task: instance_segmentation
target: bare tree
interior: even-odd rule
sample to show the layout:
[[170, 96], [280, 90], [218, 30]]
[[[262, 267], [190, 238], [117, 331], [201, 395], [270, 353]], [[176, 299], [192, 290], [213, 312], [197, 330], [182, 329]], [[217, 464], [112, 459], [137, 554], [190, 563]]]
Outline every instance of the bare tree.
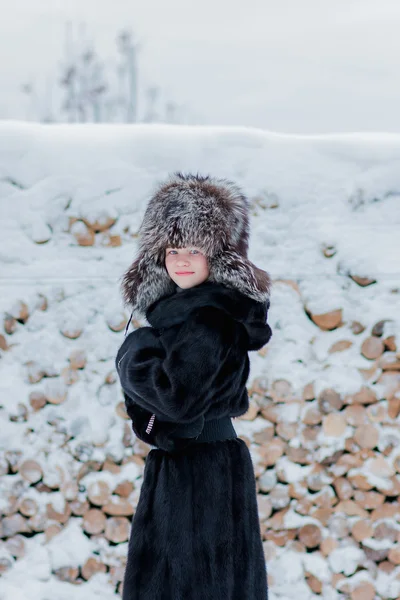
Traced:
[[126, 122], [131, 123], [138, 121], [138, 62], [137, 58], [140, 46], [134, 40], [133, 34], [128, 30], [122, 30], [117, 37], [117, 46], [122, 58], [119, 69], [119, 76], [120, 84], [125, 100], [126, 111], [125, 118]]
[[102, 122], [102, 98], [107, 89], [103, 65], [94, 48], [94, 44], [86, 39], [85, 28], [81, 25], [78, 42], [74, 42], [72, 34], [72, 26], [68, 22], [66, 34], [66, 54], [60, 82], [65, 94], [61, 110], [66, 113], [68, 122], [84, 122], [91, 121]]
[[65, 31], [64, 56], [57, 81], [61, 95], [60, 106], [57, 106], [58, 97], [53, 88], [53, 80], [47, 79], [44, 101], [40, 103], [38, 91], [32, 82], [24, 84], [21, 89], [28, 99], [30, 117], [44, 122], [65, 121], [70, 123], [83, 122], [161, 122], [180, 123], [182, 116], [182, 107], [170, 100], [165, 103], [162, 99], [162, 91], [158, 85], [150, 85], [145, 89], [142, 101], [143, 108], [140, 112], [139, 83], [139, 61], [140, 45], [135, 38], [133, 32], [128, 29], [121, 30], [116, 37], [117, 55], [104, 61], [96, 51], [94, 40], [88, 37], [86, 24], [82, 23], [76, 28], [68, 21]]

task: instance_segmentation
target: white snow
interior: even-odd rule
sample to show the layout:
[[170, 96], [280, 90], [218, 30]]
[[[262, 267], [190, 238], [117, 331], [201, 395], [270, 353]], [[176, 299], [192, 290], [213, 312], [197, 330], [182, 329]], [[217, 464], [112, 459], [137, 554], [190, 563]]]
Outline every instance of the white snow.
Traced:
[[[0, 311], [18, 316], [23, 301], [31, 314], [25, 324], [18, 322], [14, 334], [5, 336], [10, 350], [0, 352], [0, 450], [21, 451], [21, 460], [34, 459], [42, 466], [49, 483], [56, 484], [59, 465], [67, 481], [75, 476], [80, 465], [72, 456], [81, 456], [83, 460], [123, 459], [132, 452], [122, 444], [125, 423], [114, 410], [123, 399], [117, 380], [106, 384], [105, 378], [115, 371], [114, 359], [125, 333], [110, 330], [129, 317], [120, 294], [121, 277], [136, 253], [138, 228], [150, 193], [172, 170], [194, 171], [232, 179], [242, 186], [252, 204], [249, 258], [271, 274], [273, 281], [269, 321], [274, 333], [265, 356], [252, 352], [250, 380], [262, 375], [269, 383], [282, 378], [290, 381], [295, 397], [301, 397], [303, 386], [313, 381], [316, 393], [329, 386], [344, 394], [356, 393], [364, 382], [358, 370], [371, 365], [359, 352], [374, 323], [386, 318], [385, 333], [400, 337], [399, 299], [400, 213], [400, 135], [362, 133], [320, 136], [285, 135], [247, 128], [107, 125], [50, 126], [5, 122], [0, 123]], [[80, 565], [100, 546], [82, 534], [80, 518], [72, 518], [64, 530], [45, 545], [40, 534], [27, 539], [28, 553], [2, 576], [1, 600], [45, 600], [49, 597], [108, 600], [116, 595], [107, 575], [97, 575], [78, 587], [57, 580], [50, 570], [63, 565]], [[324, 582], [323, 596], [332, 600], [343, 597], [327, 584], [326, 569], [351, 576], [363, 561], [363, 552], [353, 547], [336, 548], [325, 561], [281, 549], [268, 566], [272, 579], [271, 600], [316, 599], [303, 579], [305, 569], [316, 573]], [[107, 234], [98, 233], [93, 247], [79, 246], [68, 225], [75, 218], [74, 232], [82, 230], [82, 218], [101, 223], [116, 218], [112, 233], [121, 236], [122, 246], [107, 246]], [[4, 475], [0, 481], [1, 508], [6, 506], [13, 486], [22, 485], [21, 493], [40, 502], [41, 511], [49, 500], [60, 509], [57, 492], [38, 494], [16, 475]], [[135, 482], [133, 498], [137, 499], [142, 479], [139, 467], [130, 463], [118, 475], [89, 473], [81, 483], [106, 480], [112, 490], [124, 478]], [[306, 316], [305, 307], [316, 313], [342, 308], [344, 326], [324, 333]], [[48, 405], [34, 414], [28, 400], [32, 390], [66, 397], [60, 404]], [[84, 351], [88, 363], [77, 372], [78, 380], [70, 385], [64, 377], [72, 351]], [[380, 572], [376, 587], [388, 597], [399, 597], [398, 579]], [[260, 416], [252, 422], [234, 420], [237, 433], [249, 436], [269, 425]], [[309, 470], [282, 458], [279, 463], [289, 481], [298, 482]], [[342, 437], [322, 440], [318, 461], [342, 446], [350, 430]], [[300, 405], [280, 405], [281, 419], [290, 424], [300, 419]], [[126, 555], [127, 544], [101, 549], [111, 562]], [[375, 278], [377, 283], [361, 289], [348, 274]], [[353, 343], [345, 352], [328, 353], [333, 343], [345, 339]], [[22, 402], [28, 410], [28, 421], [10, 421]], [[356, 319], [367, 327], [361, 335], [353, 335], [350, 325]], [[286, 516], [291, 525], [306, 521], [292, 512]], [[326, 259], [321, 249], [333, 246], [337, 253]], [[40, 373], [45, 377], [31, 384], [28, 377]], [[289, 278], [298, 283], [299, 293], [285, 282]], [[38, 306], [45, 296], [49, 307], [43, 312]], [[294, 438], [289, 444], [297, 448], [299, 440]], [[383, 486], [384, 479], [376, 475], [376, 482]], [[77, 335], [76, 340], [65, 337], [64, 333]]]

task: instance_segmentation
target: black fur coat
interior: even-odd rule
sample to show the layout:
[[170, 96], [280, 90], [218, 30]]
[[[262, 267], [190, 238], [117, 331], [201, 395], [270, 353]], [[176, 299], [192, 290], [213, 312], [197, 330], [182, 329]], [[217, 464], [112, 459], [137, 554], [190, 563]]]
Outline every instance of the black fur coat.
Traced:
[[270, 301], [258, 302], [235, 290], [218, 283], [207, 281], [198, 286], [170, 294], [153, 303], [145, 314], [151, 326], [139, 328], [128, 335], [117, 353], [116, 366], [134, 432], [141, 439], [154, 447], [147, 456], [139, 501], [132, 525], [123, 592], [123, 600], [267, 600], [266, 570], [259, 525], [254, 472], [249, 451], [243, 440], [236, 438], [204, 443], [195, 443], [206, 421], [223, 417], [236, 417], [248, 410], [247, 380], [249, 373], [248, 351], [259, 349], [269, 341], [272, 332], [266, 320]]

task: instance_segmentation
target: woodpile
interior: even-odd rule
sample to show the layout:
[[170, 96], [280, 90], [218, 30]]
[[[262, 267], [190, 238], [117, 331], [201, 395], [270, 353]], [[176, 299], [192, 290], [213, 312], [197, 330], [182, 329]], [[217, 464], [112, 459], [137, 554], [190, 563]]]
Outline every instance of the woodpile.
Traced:
[[[295, 394], [289, 381], [275, 380], [268, 386], [263, 378], [253, 381], [250, 391], [251, 408], [239, 421], [252, 421], [260, 426], [250, 435], [241, 435], [252, 452], [257, 482], [259, 512], [266, 559], [272, 564], [279, 548], [293, 549], [297, 553], [310, 555], [323, 562], [325, 568], [323, 578], [314, 573], [304, 572], [309, 589], [321, 595], [325, 584], [353, 599], [393, 598], [389, 595], [382, 595], [374, 583], [380, 572], [387, 576], [391, 574], [400, 582], [400, 409], [400, 354], [393, 336], [382, 338], [382, 328], [378, 323], [360, 346], [360, 354], [372, 362], [371, 371], [373, 375], [362, 373], [367, 381], [356, 393], [343, 395], [332, 389], [324, 389], [317, 395], [312, 382], [305, 386], [302, 393]], [[271, 565], [269, 576], [273, 586], [274, 573]], [[345, 561], [350, 548], [353, 560]], [[238, 430], [245, 431], [245, 427], [237, 425]]]
[[[353, 393], [342, 394], [331, 386], [316, 392], [316, 381], [310, 381], [299, 392], [288, 379], [280, 378], [270, 381], [259, 376], [249, 384], [250, 407], [248, 413], [233, 421], [238, 433], [250, 449], [254, 465], [261, 530], [271, 586], [274, 587], [274, 563], [285, 550], [299, 557], [303, 578], [312, 593], [322, 596], [327, 586], [354, 600], [391, 599], [374, 583], [380, 576], [400, 578], [400, 353], [395, 335], [385, 335], [386, 320], [374, 324], [367, 333], [364, 324], [354, 321], [349, 326], [355, 337], [364, 334], [362, 340], [342, 338], [327, 346], [327, 355], [334, 357], [358, 347], [362, 366], [358, 369], [362, 383]], [[53, 457], [36, 457], [20, 447], [10, 447], [0, 455], [0, 475], [7, 483], [0, 507], [0, 537], [4, 552], [0, 564], [0, 574], [12, 569], [12, 563], [25, 555], [27, 539], [43, 533], [47, 544], [55, 543], [71, 524], [78, 521], [83, 536], [102, 548], [127, 544], [131, 521], [136, 509], [146, 457], [151, 448], [133, 435], [121, 396], [115, 370], [107, 367], [102, 376], [99, 403], [112, 412], [125, 454], [118, 459], [109, 454], [103, 459], [96, 458], [96, 450], [105, 447], [108, 437], [100, 437], [92, 443], [72, 444], [74, 435], [68, 434], [55, 411], [68, 404], [71, 391], [81, 381], [90, 365], [90, 357], [81, 339], [86, 326], [65, 320], [57, 333], [72, 344], [65, 367], [49, 367], [38, 360], [25, 361], [26, 382], [33, 390], [13, 410], [9, 420], [25, 426], [29, 438], [30, 421], [47, 409], [46, 421], [57, 437], [59, 445]], [[117, 593], [121, 594], [126, 552], [110, 561], [100, 551], [77, 564], [67, 564], [53, 570], [54, 577], [75, 585], [83, 583], [98, 573], [105, 573]], [[15, 330], [28, 323], [37, 310], [47, 311], [48, 300], [42, 295], [34, 309], [21, 300], [5, 316], [2, 350], [8, 353]], [[305, 315], [326, 335], [343, 325], [342, 309], [314, 315], [305, 307]], [[104, 319], [104, 325], [111, 336], [124, 330], [128, 316], [121, 313]], [[121, 476], [129, 464], [138, 470], [135, 478]], [[258, 353], [268, 361], [269, 346]], [[112, 405], [104, 391], [111, 390]], [[97, 236], [104, 233], [97, 222]], [[68, 455], [68, 468], [62, 451]]]

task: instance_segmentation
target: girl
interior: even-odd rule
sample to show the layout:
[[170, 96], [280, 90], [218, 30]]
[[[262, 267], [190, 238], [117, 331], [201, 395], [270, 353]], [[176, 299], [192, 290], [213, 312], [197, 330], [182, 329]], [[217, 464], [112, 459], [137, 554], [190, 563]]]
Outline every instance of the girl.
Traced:
[[132, 523], [123, 589], [123, 600], [267, 600], [267, 576], [259, 523], [254, 472], [250, 454], [245, 442], [237, 437], [231, 418], [244, 414], [249, 406], [246, 384], [249, 374], [248, 351], [260, 349], [273, 335], [266, 321], [271, 283], [269, 275], [247, 259], [249, 231], [248, 201], [237, 186], [225, 180], [177, 173], [159, 188], [150, 200], [141, 226], [139, 255], [124, 276], [122, 287], [125, 301], [151, 325], [130, 332], [117, 353], [116, 366], [135, 435], [153, 447], [147, 455], [138, 505]]

